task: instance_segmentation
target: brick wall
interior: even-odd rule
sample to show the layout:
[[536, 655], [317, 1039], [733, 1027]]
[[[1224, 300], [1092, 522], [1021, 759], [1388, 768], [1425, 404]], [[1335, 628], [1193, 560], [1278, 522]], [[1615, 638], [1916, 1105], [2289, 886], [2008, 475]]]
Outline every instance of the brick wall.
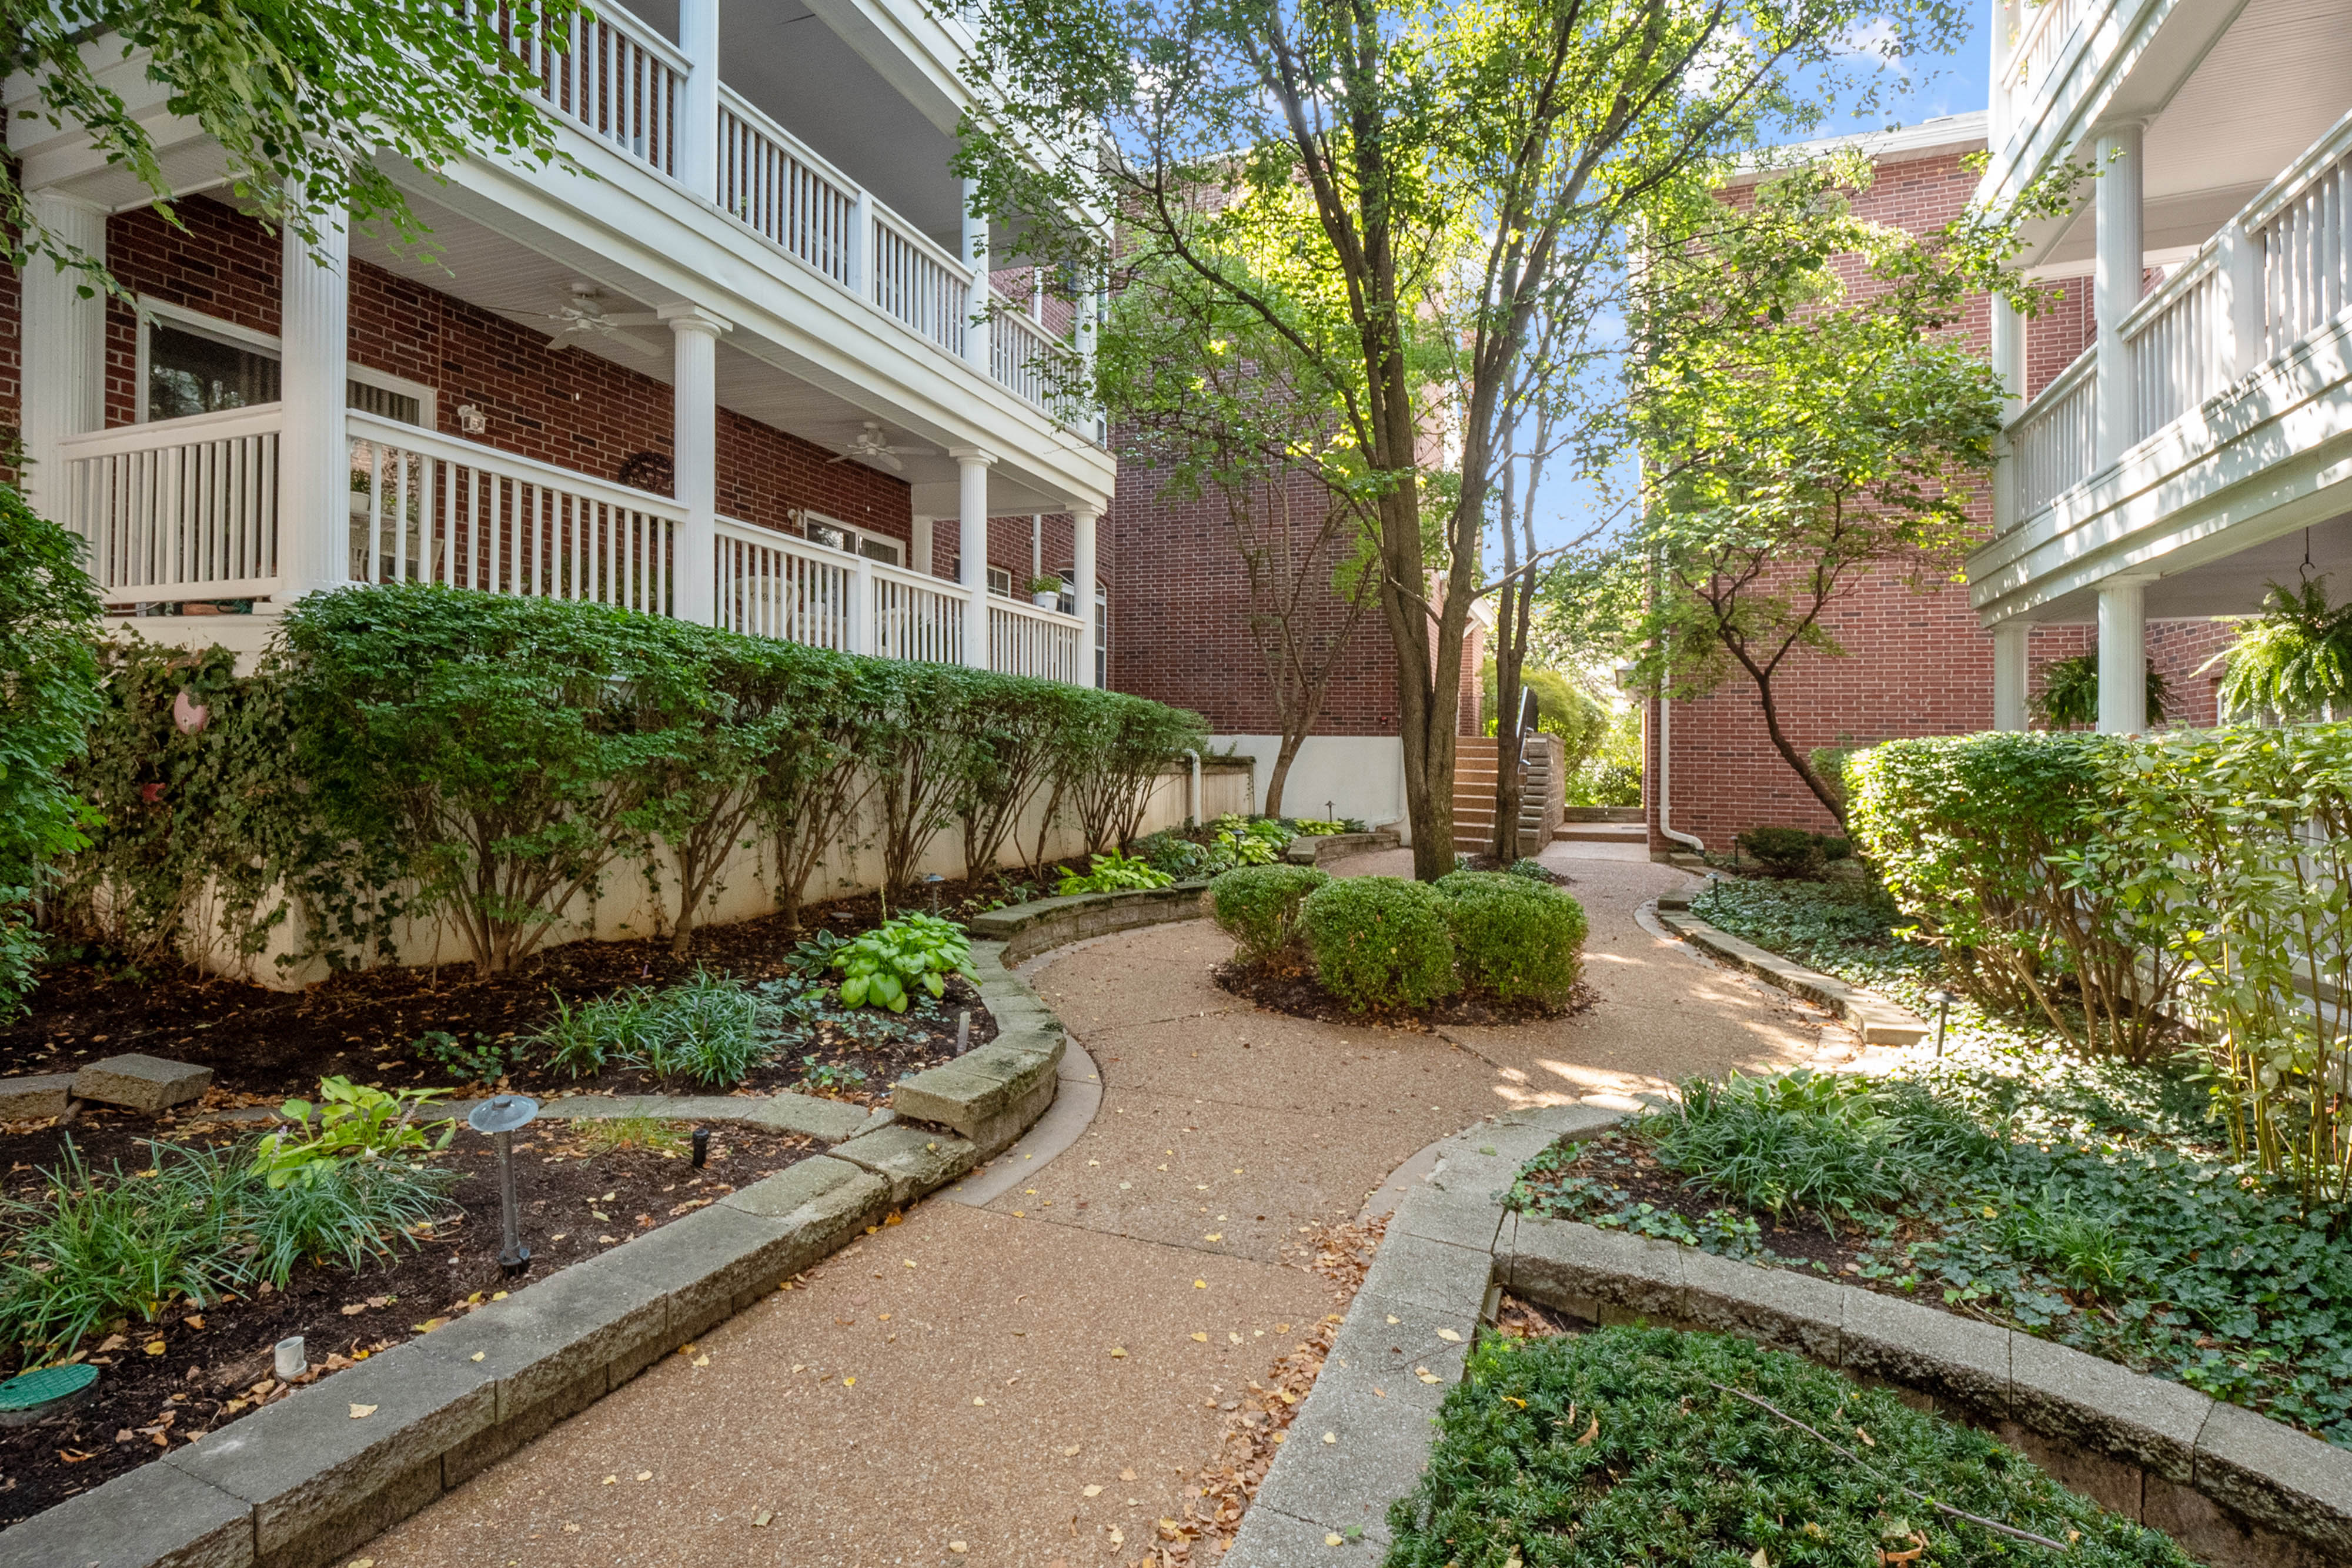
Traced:
[[[671, 398], [668, 385], [580, 349], [552, 349], [542, 333], [362, 261], [353, 261], [351, 278], [350, 356], [353, 362], [434, 388], [440, 432], [462, 436], [457, 408], [470, 403], [488, 415], [488, 430], [467, 439], [609, 480], [636, 454], [671, 455]], [[280, 251], [278, 240], [256, 222], [220, 203], [196, 196], [178, 204], [184, 231], [149, 209], [116, 216], [109, 225], [109, 262], [126, 287], [142, 295], [267, 334], [279, 331]], [[905, 482], [783, 432], [721, 409], [718, 434], [719, 501], [721, 513], [755, 524], [787, 528], [789, 510], [806, 507], [903, 540], [911, 533], [910, 489]], [[109, 307], [107, 329], [107, 418], [110, 425], [129, 423], [137, 416], [137, 331], [132, 311], [119, 303]], [[12, 276], [0, 300], [0, 417], [13, 421], [16, 399], [17, 298]]]
[[[1118, 570], [1111, 575], [1110, 686], [1201, 712], [1219, 734], [1273, 734], [1280, 729], [1265, 665], [1250, 633], [1251, 596], [1225, 499], [1214, 491], [1193, 498], [1168, 494], [1166, 469], [1130, 457], [1123, 459], [1105, 533], [1118, 543]], [[1375, 606], [1363, 616], [1339, 658], [1315, 734], [1336, 736], [1391, 736], [1398, 733], [1395, 663], [1387, 630]], [[1297, 532], [1308, 538], [1318, 528], [1326, 503], [1318, 481], [1299, 473], [1265, 496], [1264, 517], [1286, 507]], [[1342, 552], [1328, 546], [1307, 570], [1317, 587], [1306, 623], [1318, 641], [1334, 636], [1346, 619], [1345, 604], [1328, 585]]]

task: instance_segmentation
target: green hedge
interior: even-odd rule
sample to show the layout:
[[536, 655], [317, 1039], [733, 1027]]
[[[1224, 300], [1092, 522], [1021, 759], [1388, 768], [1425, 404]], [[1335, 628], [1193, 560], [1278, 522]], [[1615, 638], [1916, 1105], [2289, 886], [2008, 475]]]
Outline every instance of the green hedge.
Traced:
[[2352, 1197], [2352, 1124], [2339, 1103], [2352, 1017], [2352, 724], [2233, 728], [2137, 737], [2003, 734], [1888, 743], [1853, 759], [1852, 826], [1900, 904], [1950, 954], [1955, 975], [1996, 1003], [2033, 1006], [2084, 1048], [2146, 1058], [2165, 1048], [2168, 1018], [2188, 1021], [2201, 1039], [2217, 1119], [2228, 1127], [2240, 1155], [2265, 1173], [2291, 1177], [2308, 1202], [2336, 1204]]
[[1574, 898], [1548, 885], [1509, 873], [1456, 871], [1432, 884], [1446, 898], [1459, 973], [1464, 984], [1506, 1003], [1529, 1001], [1554, 1008], [1569, 1000], [1580, 973], [1580, 950], [1589, 930], [1585, 912]]
[[1392, 877], [1365, 876], [1333, 881], [1311, 893], [1303, 903], [1301, 925], [1323, 985], [1344, 1003], [1359, 1010], [1422, 1008], [1459, 989], [1447, 899], [1431, 885]]
[[[243, 903], [233, 936], [250, 953], [291, 913], [303, 916], [302, 949], [340, 964], [388, 953], [396, 917], [430, 915], [450, 922], [484, 974], [520, 964], [622, 866], [652, 870], [657, 846], [680, 873], [662, 894], [680, 946], [735, 845], [763, 833], [775, 842], [780, 904], [794, 911], [818, 862], [863, 813], [882, 819], [885, 867], [901, 883], [940, 831], [961, 820], [968, 853], [992, 857], [1030, 800], [1130, 831], [1158, 771], [1203, 735], [1197, 716], [1128, 695], [945, 666], [856, 657], [581, 602], [519, 598], [417, 585], [348, 589], [304, 599], [287, 616], [281, 641], [251, 678], [234, 678], [227, 654], [114, 654], [91, 756], [74, 780], [108, 824], [77, 864], [74, 915], [101, 938], [168, 951], [187, 910], [216, 870], [227, 867]], [[192, 736], [171, 724], [171, 704], [185, 686], [212, 706], [213, 721]], [[183, 833], [197, 813], [218, 811], [225, 821]]]
[[1246, 962], [1263, 962], [1287, 948], [1297, 937], [1303, 901], [1332, 880], [1328, 873], [1307, 866], [1280, 864], [1235, 867], [1214, 877], [1210, 887], [1213, 922], [1236, 940], [1240, 956]]

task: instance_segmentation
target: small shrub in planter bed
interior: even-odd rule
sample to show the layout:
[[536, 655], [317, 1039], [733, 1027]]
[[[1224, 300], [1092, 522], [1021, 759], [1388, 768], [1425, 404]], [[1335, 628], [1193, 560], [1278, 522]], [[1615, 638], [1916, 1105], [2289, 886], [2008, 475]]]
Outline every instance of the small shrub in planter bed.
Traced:
[[1462, 982], [1506, 1002], [1531, 1001], [1557, 1007], [1570, 997], [1580, 972], [1580, 949], [1589, 927], [1582, 906], [1568, 894], [1515, 874], [1456, 871], [1433, 884], [1446, 900]]
[[1084, 875], [1064, 869], [1055, 894], [1059, 896], [1135, 890], [1150, 890], [1172, 885], [1175, 878], [1141, 856], [1129, 857], [1115, 850], [1092, 855], [1090, 871]]
[[1815, 873], [1826, 862], [1846, 859], [1853, 853], [1850, 842], [1842, 837], [1827, 836], [1797, 828], [1767, 826], [1755, 828], [1737, 836], [1736, 842], [1739, 849], [1776, 876], [1801, 877]]
[[[1576, 1337], [1483, 1341], [1472, 1354], [1466, 1382], [1448, 1394], [1438, 1420], [1440, 1438], [1415, 1491], [1391, 1507], [1388, 1568], [1497, 1568], [1524, 1560], [1531, 1568], [1723, 1568], [1753, 1563], [1803, 1568], [1895, 1563], [1931, 1568], [2047, 1560], [2083, 1568], [2189, 1568], [2192, 1560], [2167, 1537], [2068, 1491], [2024, 1458], [1976, 1430], [1909, 1409], [1891, 1391], [1865, 1388], [1796, 1356], [1725, 1335], [1618, 1326]], [[2064, 1544], [2055, 1553], [1941, 1511], [1924, 1499]], [[1822, 1435], [1804, 1433], [1757, 1399]]]
[[1302, 906], [1301, 925], [1323, 985], [1342, 1002], [1358, 1010], [1423, 1008], [1460, 988], [1447, 899], [1433, 886], [1399, 878], [1367, 876], [1330, 882], [1309, 895]]
[[1218, 874], [1210, 886], [1214, 923], [1235, 939], [1244, 962], [1263, 962], [1289, 946], [1297, 937], [1302, 902], [1331, 881], [1328, 873], [1305, 865], [1242, 866]]

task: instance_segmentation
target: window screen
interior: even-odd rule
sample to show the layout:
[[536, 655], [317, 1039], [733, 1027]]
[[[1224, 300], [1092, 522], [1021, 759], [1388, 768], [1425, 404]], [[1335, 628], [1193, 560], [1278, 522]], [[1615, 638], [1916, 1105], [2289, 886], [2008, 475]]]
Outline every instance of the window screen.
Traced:
[[172, 419], [276, 402], [279, 397], [279, 367], [274, 356], [187, 331], [158, 321], [150, 326], [148, 362], [148, 417], [152, 420]]

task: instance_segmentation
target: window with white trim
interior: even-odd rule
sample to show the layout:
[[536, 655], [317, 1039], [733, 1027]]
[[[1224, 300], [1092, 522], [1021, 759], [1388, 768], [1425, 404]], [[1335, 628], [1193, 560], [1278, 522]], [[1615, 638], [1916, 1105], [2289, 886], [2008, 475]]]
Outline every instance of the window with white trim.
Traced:
[[[280, 342], [278, 338], [164, 302], [140, 301], [136, 420], [142, 423], [215, 413], [280, 400]], [[347, 366], [347, 407], [401, 423], [431, 427], [435, 410], [435, 389], [362, 366]]]
[[893, 566], [904, 564], [901, 541], [856, 528], [836, 519], [804, 509], [797, 514], [803, 536], [812, 542]]
[[1013, 598], [1012, 578], [1008, 569], [991, 566], [986, 569], [987, 591], [992, 595], [1007, 599]]

